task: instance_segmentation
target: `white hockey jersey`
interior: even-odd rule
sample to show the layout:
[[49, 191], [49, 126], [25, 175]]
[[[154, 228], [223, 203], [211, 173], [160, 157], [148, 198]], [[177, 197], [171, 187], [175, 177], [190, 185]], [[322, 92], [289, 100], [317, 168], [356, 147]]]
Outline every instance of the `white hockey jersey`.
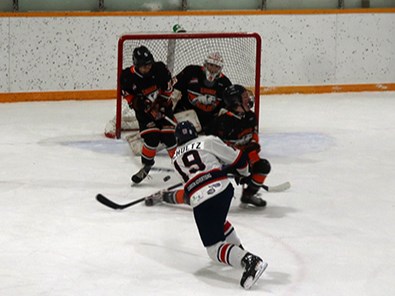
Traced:
[[227, 175], [229, 171], [236, 170], [240, 175], [248, 176], [248, 165], [247, 160], [242, 151], [238, 150], [226, 145], [222, 140], [215, 136], [200, 136], [182, 145], [178, 146], [172, 160], [174, 166], [176, 170], [181, 176], [185, 183], [184, 187], [186, 195], [190, 198], [190, 203], [193, 208], [206, 200], [213, 197], [227, 188], [230, 182]]

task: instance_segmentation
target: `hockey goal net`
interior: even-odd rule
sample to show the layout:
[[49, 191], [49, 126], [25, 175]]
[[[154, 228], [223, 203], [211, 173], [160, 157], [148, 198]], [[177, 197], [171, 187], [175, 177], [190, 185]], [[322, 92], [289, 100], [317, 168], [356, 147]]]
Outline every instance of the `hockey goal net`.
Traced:
[[205, 59], [209, 53], [215, 52], [219, 52], [222, 56], [224, 60], [224, 66], [222, 72], [230, 79], [233, 84], [240, 84], [246, 87], [254, 93], [255, 97], [255, 111], [259, 119], [260, 70], [261, 58], [261, 39], [259, 34], [255, 33], [239, 33], [170, 33], [162, 34], [158, 33], [134, 34], [125, 34], [120, 37], [118, 42], [117, 91], [116, 122], [116, 137], [120, 139], [121, 133], [122, 111], [122, 99], [119, 78], [123, 69], [129, 67], [133, 64], [133, 60], [132, 53], [134, 48], [141, 45], [145, 45], [152, 53], [156, 61], [162, 61], [167, 65], [173, 76], [177, 75], [181, 71], [189, 64], [203, 65]]

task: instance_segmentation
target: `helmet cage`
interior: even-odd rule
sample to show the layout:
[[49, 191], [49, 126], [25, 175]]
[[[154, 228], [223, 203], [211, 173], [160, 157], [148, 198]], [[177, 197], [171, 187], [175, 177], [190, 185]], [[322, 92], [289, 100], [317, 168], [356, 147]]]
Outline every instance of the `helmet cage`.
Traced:
[[[213, 81], [220, 76], [224, 64], [222, 56], [217, 52], [213, 52], [215, 53], [210, 53], [206, 58], [204, 62], [204, 66], [206, 74], [206, 79], [211, 82]], [[209, 71], [208, 66], [210, 64], [218, 67], [218, 71], [214, 72]]]

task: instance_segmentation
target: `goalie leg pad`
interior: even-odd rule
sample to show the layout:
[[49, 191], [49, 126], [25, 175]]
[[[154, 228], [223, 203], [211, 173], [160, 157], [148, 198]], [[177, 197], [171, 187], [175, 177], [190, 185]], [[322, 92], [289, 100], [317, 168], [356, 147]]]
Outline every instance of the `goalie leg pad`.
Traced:
[[121, 126], [121, 130], [126, 131], [138, 131], [139, 129], [139, 125], [137, 119], [134, 117], [126, 117], [122, 119]]
[[[135, 131], [139, 129], [139, 125], [135, 115], [135, 112], [129, 107], [128, 103], [124, 98], [122, 101], [122, 111], [121, 126], [121, 130], [126, 131]], [[116, 136], [116, 116], [115, 116], [106, 124], [104, 133], [106, 137], [113, 138], [117, 137]]]
[[188, 110], [176, 113], [174, 115], [177, 120], [177, 122], [185, 121], [189, 121], [193, 124], [195, 128], [198, 133], [202, 131], [202, 127], [199, 120], [197, 115], [195, 111], [191, 109], [192, 110]]
[[[124, 131], [137, 131], [139, 130], [139, 126], [138, 122], [136, 118], [129, 117], [127, 118], [122, 118], [121, 126], [121, 130]], [[116, 119], [114, 118], [108, 122], [105, 127], [105, 131], [104, 133], [106, 137], [111, 138], [115, 138], [116, 136]]]
[[116, 136], [116, 128], [115, 117], [107, 123], [105, 127], [105, 131], [104, 133], [106, 137], [111, 138], [115, 138]]

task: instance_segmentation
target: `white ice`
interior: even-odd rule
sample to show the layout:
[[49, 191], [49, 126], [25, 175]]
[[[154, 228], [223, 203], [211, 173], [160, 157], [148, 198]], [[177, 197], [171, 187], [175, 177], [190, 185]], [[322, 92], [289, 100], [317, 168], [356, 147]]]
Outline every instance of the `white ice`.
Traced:
[[[100, 191], [119, 203], [126, 203], [178, 182], [173, 172], [168, 182], [162, 181], [167, 172], [152, 171], [152, 178], [137, 186], [130, 187], [130, 176], [139, 169], [140, 160], [132, 155], [124, 140], [107, 140], [103, 135], [105, 123], [114, 115], [114, 101], [97, 101], [43, 102], [0, 104], [0, 296], [80, 296], [167, 295], [289, 295], [306, 296], [395, 295], [395, 184], [395, 143], [395, 92], [308, 95], [261, 96], [261, 118], [260, 123], [262, 155], [271, 161], [272, 171], [266, 181], [269, 186], [290, 180], [292, 189], [281, 193], [261, 192], [268, 205], [264, 210], [238, 208], [240, 189], [228, 215], [247, 249], [259, 255], [270, 264], [255, 287], [245, 292], [239, 285], [241, 271], [212, 263], [201, 244], [191, 211], [187, 206], [157, 206], [149, 208], [142, 203], [119, 212], [106, 208], [94, 199]], [[163, 152], [157, 158], [157, 167], [170, 167], [170, 161]]]

